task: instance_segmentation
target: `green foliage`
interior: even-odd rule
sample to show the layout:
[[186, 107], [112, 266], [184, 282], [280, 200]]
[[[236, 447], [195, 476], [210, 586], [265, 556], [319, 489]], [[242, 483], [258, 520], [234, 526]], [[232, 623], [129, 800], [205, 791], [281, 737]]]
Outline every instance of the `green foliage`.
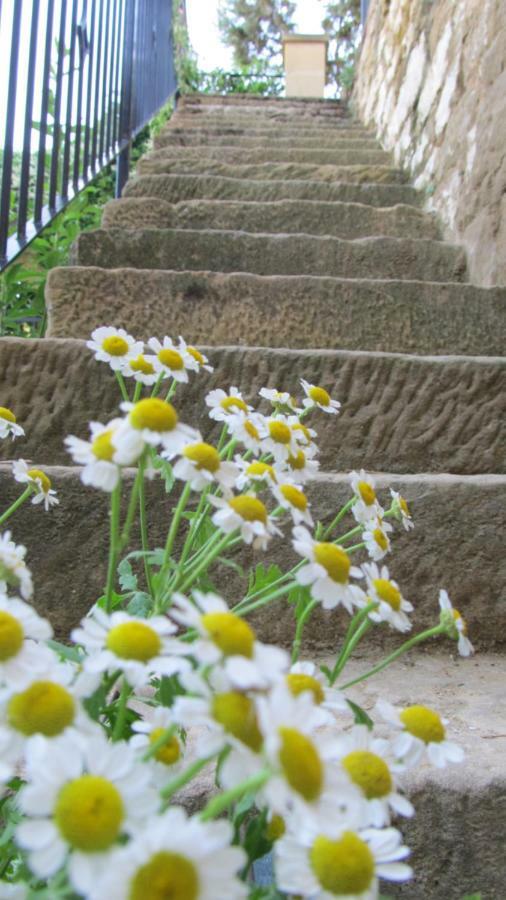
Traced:
[[351, 92], [353, 84], [360, 23], [360, 0], [334, 0], [334, 2], [324, 2], [324, 15], [322, 27], [329, 40], [329, 55], [327, 83], [333, 86], [336, 96], [346, 98]]
[[248, 66], [242, 67], [236, 72], [231, 73], [220, 69], [215, 69], [210, 72], [199, 74], [198, 91], [202, 93], [227, 94], [245, 93], [266, 96], [281, 96], [284, 87], [282, 67], [271, 67], [270, 71], [266, 73], [264, 64], [260, 62], [255, 62]]
[[283, 32], [294, 31], [293, 16], [297, 5], [291, 0], [222, 0], [219, 10], [219, 27], [224, 43], [233, 49], [235, 63], [240, 66], [247, 66], [260, 60], [265, 63], [280, 62]]

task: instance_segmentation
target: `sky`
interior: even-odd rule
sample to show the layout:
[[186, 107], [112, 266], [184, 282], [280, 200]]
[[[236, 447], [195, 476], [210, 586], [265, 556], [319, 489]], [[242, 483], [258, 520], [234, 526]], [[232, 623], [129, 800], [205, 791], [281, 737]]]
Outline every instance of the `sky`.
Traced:
[[[216, 68], [230, 68], [232, 64], [232, 54], [229, 48], [222, 46], [217, 23], [217, 12], [219, 0], [186, 0], [187, 5], [188, 25], [191, 43], [197, 54], [200, 68], [207, 71]], [[321, 21], [323, 17], [323, 5], [320, 0], [298, 0], [295, 20], [298, 33], [321, 33]]]

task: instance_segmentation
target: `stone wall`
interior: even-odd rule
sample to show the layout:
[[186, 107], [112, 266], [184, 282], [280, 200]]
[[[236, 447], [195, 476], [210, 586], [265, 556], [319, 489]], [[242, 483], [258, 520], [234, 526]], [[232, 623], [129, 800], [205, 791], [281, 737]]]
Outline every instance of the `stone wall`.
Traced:
[[354, 93], [355, 111], [365, 123], [375, 128], [385, 148], [393, 152], [397, 163], [410, 171], [416, 187], [425, 192], [425, 207], [438, 213], [444, 225], [446, 238], [462, 244], [467, 251], [472, 282], [483, 285], [506, 285], [506, 0], [371, 0], [370, 8]]

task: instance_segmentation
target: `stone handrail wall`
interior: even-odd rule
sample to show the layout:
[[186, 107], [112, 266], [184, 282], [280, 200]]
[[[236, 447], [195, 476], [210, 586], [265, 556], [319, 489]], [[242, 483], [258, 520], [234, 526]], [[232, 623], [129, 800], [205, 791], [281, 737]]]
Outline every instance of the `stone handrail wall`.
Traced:
[[386, 149], [393, 151], [396, 161], [411, 173], [415, 186], [425, 192], [427, 209], [436, 211], [443, 221], [446, 238], [462, 244], [467, 251], [471, 280], [483, 286], [506, 284], [506, 0], [371, 0], [354, 93], [355, 110], [365, 124], [375, 128]]

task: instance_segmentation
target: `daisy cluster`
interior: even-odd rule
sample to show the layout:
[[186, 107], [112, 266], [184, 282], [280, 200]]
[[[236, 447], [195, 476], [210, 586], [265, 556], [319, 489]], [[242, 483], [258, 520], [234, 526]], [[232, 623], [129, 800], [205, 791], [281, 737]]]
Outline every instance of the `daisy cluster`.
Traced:
[[[399, 824], [416, 812], [402, 789], [407, 772], [420, 764], [442, 768], [463, 758], [463, 751], [447, 735], [447, 721], [422, 702], [400, 708], [378, 699], [373, 722], [349, 695], [351, 685], [370, 676], [370, 671], [346, 685], [341, 673], [367, 628], [382, 626], [401, 633], [410, 631], [412, 606], [382, 560], [391, 551], [392, 521], [410, 532], [414, 524], [405, 499], [393, 490], [386, 507], [377, 496], [375, 480], [363, 470], [350, 474], [350, 497], [329, 522], [316, 522], [307, 486], [319, 471], [317, 435], [307, 418], [321, 413], [336, 417], [341, 406], [323, 386], [301, 379], [301, 397], [262, 386], [257, 409], [237, 387], [212, 387], [204, 401], [217, 438], [206, 440], [199, 430], [183, 422], [172, 400], [179, 386], [213, 371], [205, 355], [180, 339], [137, 341], [121, 328], [96, 328], [88, 347], [113, 370], [123, 396], [117, 416], [105, 423], [91, 422], [89, 440], [70, 435], [65, 443], [86, 484], [111, 496], [109, 564], [104, 592], [64, 645], [54, 639], [51, 625], [31, 606], [33, 586], [24, 548], [13, 541], [11, 531], [0, 535], [0, 778], [6, 827], [0, 897], [74, 897], [86, 900], [234, 900], [257, 895], [250, 879], [254, 861], [273, 851], [275, 884], [282, 893], [312, 899], [377, 900], [381, 878], [401, 883], [412, 876]], [[223, 598], [224, 563], [241, 571], [232, 554], [245, 545], [262, 552], [288, 528], [297, 562], [289, 571], [258, 565], [250, 574], [242, 598], [232, 605]], [[331, 669], [299, 660], [304, 630], [315, 608], [345, 610], [351, 618]], [[286, 597], [295, 611], [293, 652], [260, 641], [247, 614]], [[147, 540], [144, 480], [160, 476], [174, 499], [165, 545], [153, 549]], [[456, 641], [462, 656], [472, 652], [464, 620], [441, 590], [439, 623], [408, 643], [444, 634]], [[20, 461], [13, 473], [47, 509], [55, 500], [43, 473]], [[0, 407], [0, 437], [22, 436], [13, 412]], [[140, 548], [124, 557], [138, 513], [141, 520]], [[121, 491], [130, 493], [121, 519]], [[0, 518], [14, 517], [19, 501]], [[362, 554], [367, 561], [353, 565], [353, 554]]]

